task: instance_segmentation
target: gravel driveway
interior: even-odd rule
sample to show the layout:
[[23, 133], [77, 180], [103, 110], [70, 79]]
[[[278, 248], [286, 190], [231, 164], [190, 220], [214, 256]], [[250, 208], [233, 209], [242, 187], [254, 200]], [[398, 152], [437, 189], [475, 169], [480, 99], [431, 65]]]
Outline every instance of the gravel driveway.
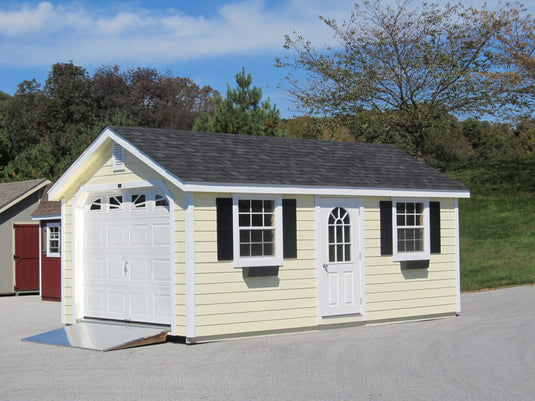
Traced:
[[218, 342], [187, 346], [183, 344], [169, 343], [106, 353], [23, 342], [21, 338], [59, 327], [60, 304], [40, 301], [36, 296], [0, 297], [0, 400], [148, 400], [464, 400], [535, 400], [535, 286], [524, 286], [493, 291], [462, 294], [462, 316], [431, 321], [352, 328]]

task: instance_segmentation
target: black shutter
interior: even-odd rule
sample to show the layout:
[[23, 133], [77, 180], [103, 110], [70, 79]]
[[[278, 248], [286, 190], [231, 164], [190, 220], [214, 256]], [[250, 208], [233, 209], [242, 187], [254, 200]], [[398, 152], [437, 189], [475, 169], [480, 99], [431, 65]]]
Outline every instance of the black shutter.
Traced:
[[429, 202], [430, 231], [430, 252], [434, 254], [441, 252], [440, 219], [440, 202]]
[[227, 260], [233, 260], [233, 220], [232, 207], [233, 205], [232, 198], [216, 198], [217, 214], [217, 246], [218, 260], [222, 261]]
[[282, 199], [283, 227], [283, 258], [297, 258], [297, 247], [296, 224], [296, 199]]
[[381, 236], [380, 241], [381, 251], [381, 255], [393, 255], [392, 230], [392, 201], [379, 201], [380, 211], [380, 234]]

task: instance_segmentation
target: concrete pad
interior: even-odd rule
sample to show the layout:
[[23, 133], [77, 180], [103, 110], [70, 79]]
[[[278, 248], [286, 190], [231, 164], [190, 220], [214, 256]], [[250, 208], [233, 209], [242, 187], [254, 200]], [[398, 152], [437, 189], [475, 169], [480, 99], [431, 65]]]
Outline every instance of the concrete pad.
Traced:
[[462, 294], [462, 312], [460, 317], [420, 322], [351, 328], [217, 342], [188, 346], [183, 344], [169, 343], [105, 353], [51, 346], [19, 341], [22, 337], [59, 327], [60, 304], [40, 301], [38, 297], [0, 297], [0, 399], [11, 400], [103, 399], [111, 400], [291, 400], [393, 400], [532, 401], [535, 393], [535, 286], [525, 286], [485, 292]]

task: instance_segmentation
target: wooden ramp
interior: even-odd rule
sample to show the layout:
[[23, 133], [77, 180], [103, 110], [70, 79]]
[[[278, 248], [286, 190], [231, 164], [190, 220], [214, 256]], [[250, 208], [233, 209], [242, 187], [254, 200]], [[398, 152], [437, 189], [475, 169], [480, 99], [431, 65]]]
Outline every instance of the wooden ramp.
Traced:
[[67, 326], [61, 328], [21, 339], [25, 341], [100, 351], [104, 352], [109, 351], [166, 342], [167, 335], [170, 330], [169, 326], [146, 325], [134, 323], [93, 320], [85, 320], [73, 325]]

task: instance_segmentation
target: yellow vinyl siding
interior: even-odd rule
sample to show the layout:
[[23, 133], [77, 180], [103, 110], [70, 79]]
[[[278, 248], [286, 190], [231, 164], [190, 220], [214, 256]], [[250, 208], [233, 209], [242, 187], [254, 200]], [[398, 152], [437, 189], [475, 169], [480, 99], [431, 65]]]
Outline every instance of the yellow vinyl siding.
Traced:
[[244, 278], [242, 268], [234, 268], [232, 261], [218, 262], [217, 257], [216, 197], [231, 197], [231, 194], [209, 194], [195, 193], [195, 252], [196, 336], [201, 337], [229, 335], [254, 331], [271, 331], [315, 326], [317, 321], [316, 254], [315, 248], [316, 234], [314, 196], [287, 196], [297, 200], [297, 242], [298, 259], [285, 259], [277, 277], [258, 277]]
[[393, 262], [392, 256], [380, 256], [380, 228], [379, 205], [380, 198], [364, 198], [365, 207], [364, 220], [366, 318], [368, 322], [384, 320], [455, 313], [457, 306], [456, 233], [456, 227], [454, 203], [454, 199], [431, 199], [431, 201], [439, 201], [441, 210], [441, 254], [431, 254], [429, 269], [401, 269], [399, 262]]

